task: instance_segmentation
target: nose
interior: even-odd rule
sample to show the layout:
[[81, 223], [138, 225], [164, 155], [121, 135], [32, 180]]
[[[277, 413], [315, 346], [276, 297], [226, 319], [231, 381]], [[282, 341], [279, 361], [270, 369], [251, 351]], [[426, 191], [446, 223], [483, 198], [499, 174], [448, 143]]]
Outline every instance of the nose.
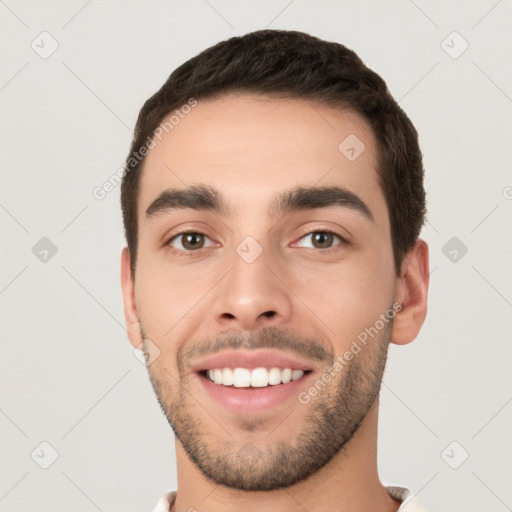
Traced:
[[232, 267], [220, 284], [215, 303], [215, 314], [216, 322], [224, 328], [252, 331], [267, 326], [279, 326], [289, 322], [292, 314], [292, 293], [285, 283], [286, 279], [278, 269], [276, 264], [270, 262], [264, 251], [256, 260], [250, 263], [235, 254]]

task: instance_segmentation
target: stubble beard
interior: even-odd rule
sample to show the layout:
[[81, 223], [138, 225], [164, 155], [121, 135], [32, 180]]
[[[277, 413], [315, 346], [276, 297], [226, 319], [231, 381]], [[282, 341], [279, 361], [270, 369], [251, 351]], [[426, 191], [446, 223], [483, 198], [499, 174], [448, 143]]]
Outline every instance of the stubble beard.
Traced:
[[[332, 381], [305, 405], [297, 401], [296, 407], [308, 407], [309, 411], [298, 435], [293, 439], [279, 440], [272, 434], [265, 438], [265, 444], [253, 442], [254, 436], [269, 428], [267, 423], [243, 419], [222, 429], [198, 404], [188, 390], [189, 379], [171, 379], [169, 372], [148, 368], [150, 379], [156, 396], [162, 410], [180, 443], [188, 456], [206, 478], [217, 484], [244, 491], [269, 491], [291, 486], [308, 478], [332, 460], [338, 453], [342, 452], [359, 428], [378, 396], [386, 363], [391, 327], [391, 322], [352, 358]], [[317, 377], [321, 378], [335, 362], [334, 356], [330, 364], [324, 364]], [[209, 434], [212, 424], [221, 436], [216, 443]], [[293, 410], [288, 419], [293, 422]], [[231, 433], [236, 429], [236, 439]]]

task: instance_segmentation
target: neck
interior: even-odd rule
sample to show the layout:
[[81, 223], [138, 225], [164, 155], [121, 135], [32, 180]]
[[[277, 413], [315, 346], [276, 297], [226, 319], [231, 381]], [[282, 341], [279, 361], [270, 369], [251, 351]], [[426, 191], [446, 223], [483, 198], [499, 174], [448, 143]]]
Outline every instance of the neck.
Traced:
[[179, 441], [176, 441], [176, 448], [178, 479], [178, 490], [175, 506], [175, 512], [185, 512], [193, 510], [204, 512], [212, 512], [221, 510], [225, 512], [252, 511], [268, 512], [278, 510], [285, 512], [293, 512], [299, 509], [315, 512], [347, 511], [354, 512], [395, 512], [401, 504], [389, 496], [379, 479], [377, 469], [377, 426], [378, 400], [376, 400], [356, 433], [343, 449], [327, 464], [309, 478], [290, 487], [264, 492], [249, 492], [236, 490], [216, 484], [205, 478], [187, 455]]

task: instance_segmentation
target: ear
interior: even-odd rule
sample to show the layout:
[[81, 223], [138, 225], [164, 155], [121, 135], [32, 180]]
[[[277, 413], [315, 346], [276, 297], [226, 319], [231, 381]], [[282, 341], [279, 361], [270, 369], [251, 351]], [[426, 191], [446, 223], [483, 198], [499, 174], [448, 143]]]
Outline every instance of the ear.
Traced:
[[406, 256], [402, 265], [401, 276], [397, 281], [395, 296], [395, 301], [401, 305], [401, 309], [394, 317], [391, 334], [391, 342], [400, 345], [407, 344], [416, 338], [425, 320], [427, 309], [427, 300], [429, 280], [429, 257], [428, 244], [419, 238], [415, 245]]
[[127, 329], [128, 337], [133, 347], [137, 348], [142, 342], [141, 328], [135, 302], [134, 283], [130, 263], [130, 254], [128, 248], [126, 247], [122, 250], [121, 261], [121, 282], [124, 306], [124, 311]]

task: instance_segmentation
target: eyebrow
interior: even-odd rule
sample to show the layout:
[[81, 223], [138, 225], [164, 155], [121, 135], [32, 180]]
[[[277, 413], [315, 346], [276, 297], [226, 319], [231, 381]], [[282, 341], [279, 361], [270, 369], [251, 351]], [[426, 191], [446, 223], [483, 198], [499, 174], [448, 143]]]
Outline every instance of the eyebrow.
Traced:
[[[347, 189], [337, 186], [311, 187], [300, 186], [275, 195], [270, 205], [268, 212], [271, 218], [285, 215], [294, 211], [331, 207], [336, 207], [350, 209], [361, 214], [373, 223], [375, 219], [366, 203], [359, 196]], [[183, 209], [191, 209], [209, 211], [228, 218], [233, 212], [233, 208], [217, 189], [211, 186], [205, 185], [196, 185], [181, 189], [166, 189], [153, 201], [146, 211], [146, 219], [148, 220], [171, 211]]]

